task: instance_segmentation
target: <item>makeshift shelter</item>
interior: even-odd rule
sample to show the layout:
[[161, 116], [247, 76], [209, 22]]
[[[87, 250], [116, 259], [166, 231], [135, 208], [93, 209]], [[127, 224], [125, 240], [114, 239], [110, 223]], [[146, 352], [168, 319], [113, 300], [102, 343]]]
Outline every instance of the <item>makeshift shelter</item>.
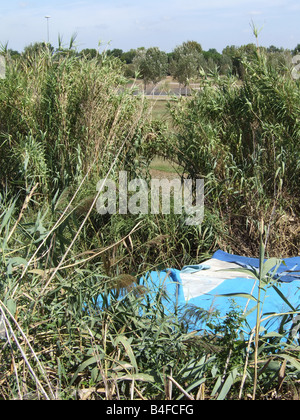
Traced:
[[5, 79], [6, 69], [6, 64], [5, 57], [0, 55], [0, 79]]

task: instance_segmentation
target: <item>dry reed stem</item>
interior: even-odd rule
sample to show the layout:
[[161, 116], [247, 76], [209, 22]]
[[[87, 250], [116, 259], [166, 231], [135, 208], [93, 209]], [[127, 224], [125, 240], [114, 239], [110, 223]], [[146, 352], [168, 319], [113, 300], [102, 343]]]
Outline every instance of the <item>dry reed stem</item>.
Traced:
[[[76, 197], [85, 181], [89, 174], [92, 168], [92, 164], [91, 166], [86, 174], [82, 180], [79, 186], [70, 201], [65, 209], [62, 213], [60, 217], [52, 228], [43, 240], [30, 259], [26, 267], [24, 267], [20, 280], [23, 278], [27, 271], [30, 265], [34, 260], [39, 251], [45, 244], [47, 240], [59, 225], [59, 224], [63, 222], [63, 219], [66, 214], [71, 206]], [[94, 164], [96, 160], [97, 159], [95, 159]]]
[[193, 396], [192, 396], [183, 389], [178, 383], [175, 379], [170, 376], [167, 376], [167, 379], [171, 381], [185, 396], [186, 397], [190, 400], [194, 401], [195, 400]]
[[9, 235], [8, 234], [7, 243], [9, 242], [9, 241], [16, 229], [23, 216], [24, 213], [27, 208], [32, 197], [39, 184], [38, 182], [32, 189], [29, 194], [26, 198], [24, 202], [21, 210], [17, 220]]
[[126, 143], [127, 139], [125, 139], [122, 146], [116, 156], [99, 190], [84, 219], [76, 233], [74, 237], [58, 265], [45, 286], [42, 290], [41, 295], [44, 293], [48, 286], [55, 276], [58, 270], [59, 270], [66, 258], [76, 241], [79, 235], [86, 223], [102, 191], [109, 176], [113, 169], [116, 164], [120, 154], [123, 148]]
[[[135, 232], [137, 231], [137, 230], [143, 222], [141, 220], [140, 222], [136, 224], [129, 234], [124, 237], [115, 243], [103, 249], [102, 249], [98, 252], [90, 252], [94, 254], [90, 257], [72, 264], [64, 266], [59, 268], [59, 270], [75, 267], [75, 266], [84, 264], [89, 261], [90, 261], [109, 250], [122, 243], [128, 238]], [[53, 272], [56, 269], [52, 269]]]
[[[6, 311], [15, 324], [29, 348], [42, 374], [44, 375], [53, 400], [55, 399], [55, 395], [53, 391], [50, 383], [42, 365], [41, 364], [37, 356], [25, 334], [20, 326], [8, 309], [0, 299], [0, 310], [5, 323], [8, 327], [10, 331], [10, 333], [14, 340], [21, 354], [23, 359], [27, 366], [36, 383], [40, 389], [42, 393], [47, 400], [52, 399], [48, 395], [38, 378], [31, 365], [20, 343], [16, 336], [10, 323], [5, 314], [5, 310]], [[6, 331], [8, 335], [8, 331], [6, 330]]]
[[196, 399], [197, 401], [201, 400], [199, 401], [204, 401], [205, 399], [205, 383], [202, 383], [199, 388], [198, 392], [197, 393]]

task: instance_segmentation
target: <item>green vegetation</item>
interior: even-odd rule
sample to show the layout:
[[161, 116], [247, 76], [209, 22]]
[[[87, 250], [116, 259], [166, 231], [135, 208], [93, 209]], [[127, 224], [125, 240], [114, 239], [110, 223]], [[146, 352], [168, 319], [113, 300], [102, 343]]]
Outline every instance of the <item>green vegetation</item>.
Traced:
[[147, 83], [152, 82], [155, 84], [162, 80], [167, 74], [168, 63], [168, 59], [167, 54], [161, 51], [157, 47], [153, 47], [146, 50], [139, 50], [136, 55], [133, 61], [134, 66], [138, 71], [142, 78], [144, 82], [144, 89], [146, 90]]
[[167, 172], [168, 173], [174, 174], [175, 177], [176, 175], [176, 174], [182, 170], [180, 166], [173, 163], [169, 160], [160, 158], [154, 158], [151, 163], [150, 165], [150, 169], [158, 171], [161, 171], [165, 176]]
[[[205, 55], [199, 44], [185, 43], [205, 60], [218, 61], [226, 70], [217, 72], [198, 67], [197, 80], [202, 86], [188, 98], [173, 98], [168, 103], [157, 101], [154, 106], [142, 95], [135, 95], [126, 76], [134, 56], [119, 52], [76, 51], [72, 39], [69, 48], [59, 47], [57, 51], [46, 45], [29, 46], [21, 55], [3, 49], [6, 60], [6, 78], [0, 82], [0, 398], [5, 399], [245, 399], [299, 399], [300, 361], [299, 340], [291, 335], [290, 323], [299, 307], [281, 316], [280, 329], [267, 334], [259, 328], [263, 315], [263, 297], [268, 287], [276, 287], [274, 279], [267, 274], [272, 260], [263, 264], [265, 254], [272, 257], [294, 256], [299, 251], [299, 124], [300, 84], [292, 78], [288, 62], [283, 66], [276, 59], [286, 52], [243, 47], [230, 49], [226, 58], [212, 49]], [[250, 338], [242, 309], [233, 304], [225, 320], [216, 313], [206, 313], [199, 308], [189, 308], [184, 317], [166, 313], [164, 303], [166, 297], [163, 290], [151, 291], [138, 281], [147, 271], [201, 262], [219, 248], [262, 258], [259, 273], [253, 273], [259, 283], [257, 325]], [[132, 178], [142, 176], [149, 180], [153, 169], [170, 173], [172, 167], [189, 177], [204, 177], [206, 185], [205, 219], [201, 226], [186, 226], [181, 215], [100, 215], [95, 211], [97, 182], [105, 177], [117, 179], [119, 170], [127, 170]], [[210, 326], [210, 333], [190, 330], [190, 321], [200, 318]]]
[[[259, 54], [250, 62], [244, 61], [244, 81], [242, 85], [237, 84], [235, 78], [207, 77], [202, 80], [202, 90], [188, 101], [181, 99], [169, 105], [176, 129], [173, 138], [174, 149], [177, 153], [177, 162], [181, 162], [185, 172], [195, 178], [204, 177], [210, 192], [207, 198], [207, 205], [218, 213], [227, 227], [228, 237], [226, 241], [236, 251], [245, 247], [257, 256], [259, 241], [257, 221], [264, 217], [265, 221], [272, 226], [268, 243], [270, 253], [281, 256], [297, 254], [299, 249], [298, 223], [299, 196], [299, 170], [300, 166], [299, 131], [300, 94], [299, 83], [293, 79], [289, 70], [283, 75], [270, 65], [263, 54]], [[287, 219], [294, 220], [293, 228], [287, 223]], [[286, 240], [280, 240], [283, 234]]]

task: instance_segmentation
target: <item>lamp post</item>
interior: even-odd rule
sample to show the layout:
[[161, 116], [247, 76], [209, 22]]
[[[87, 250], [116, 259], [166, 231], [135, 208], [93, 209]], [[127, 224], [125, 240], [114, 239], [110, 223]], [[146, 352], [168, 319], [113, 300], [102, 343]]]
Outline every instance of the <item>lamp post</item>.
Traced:
[[52, 17], [50, 16], [45, 16], [45, 17], [47, 20], [47, 41], [49, 45], [49, 19]]

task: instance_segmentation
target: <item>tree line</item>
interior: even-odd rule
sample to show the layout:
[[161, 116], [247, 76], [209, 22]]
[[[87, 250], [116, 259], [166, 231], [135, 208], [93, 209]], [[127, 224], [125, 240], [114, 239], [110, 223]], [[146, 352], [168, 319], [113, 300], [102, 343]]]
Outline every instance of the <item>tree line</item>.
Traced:
[[[254, 44], [249, 44], [241, 46], [228, 46], [220, 53], [214, 48], [205, 51], [199, 43], [195, 41], [187, 41], [175, 47], [173, 51], [169, 53], [164, 52], [157, 47], [151, 47], [147, 49], [143, 47], [125, 52], [120, 49], [106, 50], [108, 55], [116, 57], [126, 64], [126, 76], [133, 77], [138, 72], [145, 85], [151, 82], [155, 84], [167, 76], [171, 76], [181, 84], [186, 86], [191, 82], [197, 80], [202, 72], [209, 73], [217, 73], [223, 75], [234, 75], [241, 79], [244, 79], [245, 69], [243, 63], [244, 59], [251, 61], [256, 55], [258, 47]], [[269, 47], [259, 47], [260, 51], [265, 53], [270, 65], [277, 68], [282, 71], [291, 64], [292, 57], [300, 52], [300, 43], [292, 50], [280, 48], [273, 45]], [[90, 50], [84, 50], [83, 53], [90, 53]]]
[[300, 44], [297, 45], [294, 50], [279, 48], [273, 45], [269, 47], [259, 47], [253, 43], [240, 46], [228, 46], [220, 53], [214, 48], [205, 51], [197, 41], [187, 41], [175, 47], [172, 52], [166, 52], [157, 47], [130, 49], [128, 52], [118, 48], [112, 49], [106, 49], [101, 55], [97, 49], [85, 49], [78, 51], [75, 47], [75, 37], [72, 37], [70, 44], [66, 49], [62, 44], [62, 40], [59, 38], [59, 45], [56, 50], [52, 45], [44, 43], [37, 43], [27, 46], [22, 53], [2, 47], [13, 59], [17, 59], [22, 56], [33, 57], [43, 49], [49, 49], [54, 54], [71, 54], [90, 59], [94, 59], [98, 57], [101, 62], [103, 55], [115, 58], [123, 64], [124, 68], [124, 74], [130, 78], [139, 78], [143, 80], [145, 88], [150, 83], [156, 84], [162, 80], [167, 76], [171, 76], [182, 85], [187, 87], [192, 82], [197, 81], [203, 72], [207, 74], [211, 73], [229, 76], [233, 75], [243, 80], [245, 71], [243, 63], [244, 60], [250, 61], [254, 58], [258, 48], [266, 54], [269, 65], [275, 68], [279, 71], [283, 71], [291, 65], [292, 57], [300, 52]]

